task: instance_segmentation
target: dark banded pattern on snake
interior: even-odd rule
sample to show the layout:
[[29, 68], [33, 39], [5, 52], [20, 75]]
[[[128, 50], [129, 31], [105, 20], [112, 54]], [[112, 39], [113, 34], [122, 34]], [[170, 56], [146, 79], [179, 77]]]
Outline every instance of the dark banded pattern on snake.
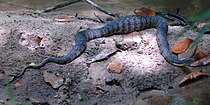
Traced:
[[161, 17], [157, 16], [127, 16], [120, 18], [108, 23], [104, 26], [100, 28], [94, 29], [89, 29], [82, 31], [78, 32], [75, 37], [75, 46], [71, 49], [70, 49], [69, 53], [62, 57], [50, 57], [44, 60], [40, 63], [36, 65], [30, 65], [26, 66], [22, 72], [18, 75], [14, 76], [15, 77], [19, 77], [24, 73], [26, 69], [32, 68], [34, 69], [38, 69], [42, 67], [48, 63], [52, 63], [63, 64], [69, 63], [78, 57], [85, 51], [87, 44], [88, 41], [98, 38], [103, 37], [107, 37], [118, 34], [123, 34], [130, 33], [134, 31], [138, 31], [150, 28], [155, 28], [157, 29], [157, 33], [156, 35], [159, 48], [162, 55], [166, 60], [167, 61], [172, 64], [178, 66], [184, 66], [194, 61], [192, 58], [188, 58], [183, 60], [178, 60], [171, 52], [169, 48], [169, 46], [166, 35], [168, 31], [168, 25], [166, 20]]

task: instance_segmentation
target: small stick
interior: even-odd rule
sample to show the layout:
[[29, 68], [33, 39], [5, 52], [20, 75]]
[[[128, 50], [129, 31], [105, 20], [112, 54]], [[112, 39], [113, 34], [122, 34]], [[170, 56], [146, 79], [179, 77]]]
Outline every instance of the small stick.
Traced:
[[98, 19], [101, 23], [105, 23], [99, 16], [94, 13], [94, 14]]
[[61, 4], [59, 4], [55, 6], [49, 7], [41, 10], [37, 10], [34, 12], [35, 14], [38, 13], [44, 13], [52, 11], [56, 9], [64, 7], [78, 2], [81, 2], [83, 0], [72, 0], [74, 1], [70, 0], [69, 1]]
[[59, 4], [55, 6], [50, 7], [40, 10], [36, 10], [34, 13], [36, 14], [49, 12], [63, 7], [73, 4], [79, 2], [83, 1], [84, 2], [99, 10], [100, 11], [104, 12], [104, 13], [114, 17], [116, 17], [115, 14], [114, 14], [111, 12], [99, 6], [90, 0], [72, 0], [74, 1], [71, 0], [70, 1], [60, 4]]
[[93, 7], [99, 10], [100, 11], [104, 12], [104, 13], [114, 17], [116, 17], [115, 14], [114, 14], [111, 12], [99, 6], [90, 0], [82, 0], [87, 3]]
[[103, 23], [105, 23], [99, 20], [96, 20], [91, 18], [83, 17], [79, 17], [77, 13], [75, 16], [75, 17], [80, 20], [89, 20], [94, 22]]

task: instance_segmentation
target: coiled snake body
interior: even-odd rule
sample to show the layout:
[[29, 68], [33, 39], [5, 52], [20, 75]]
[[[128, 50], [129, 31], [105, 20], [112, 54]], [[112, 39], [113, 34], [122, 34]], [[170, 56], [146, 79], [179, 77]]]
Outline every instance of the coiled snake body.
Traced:
[[165, 59], [170, 63], [177, 66], [184, 66], [189, 63], [194, 61], [193, 60], [192, 58], [188, 58], [183, 60], [178, 60], [171, 52], [169, 48], [169, 46], [166, 35], [168, 30], [168, 25], [166, 20], [161, 17], [157, 16], [126, 16], [124, 17], [123, 17], [108, 23], [104, 26], [100, 28], [94, 29], [89, 29], [82, 31], [78, 32], [75, 37], [75, 41], [76, 43], [74, 47], [69, 51], [69, 53], [62, 57], [50, 57], [44, 60], [39, 64], [35, 65], [30, 65], [26, 66], [22, 72], [18, 75], [14, 76], [15, 77], [20, 77], [24, 73], [26, 69], [32, 68], [34, 69], [38, 69], [42, 67], [46, 64], [52, 62], [50, 63], [64, 64], [69, 63], [78, 57], [85, 51], [87, 44], [87, 42], [93, 39], [99, 38], [102, 37], [107, 37], [111, 36], [115, 34], [123, 34], [130, 33], [134, 31], [138, 31], [150, 28], [156, 28], [157, 30], [157, 35], [156, 33], [158, 45], [160, 50], [160, 52]]

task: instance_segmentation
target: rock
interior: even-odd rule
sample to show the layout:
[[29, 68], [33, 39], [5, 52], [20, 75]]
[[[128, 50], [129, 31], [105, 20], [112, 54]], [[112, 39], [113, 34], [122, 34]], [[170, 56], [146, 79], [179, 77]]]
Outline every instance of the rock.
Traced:
[[94, 62], [102, 60], [109, 58], [109, 56], [110, 56], [117, 52], [117, 49], [115, 48], [112, 48], [108, 49], [104, 49], [91, 60], [91, 62]]
[[49, 73], [45, 71], [44, 74], [44, 79], [45, 81], [50, 83], [51, 84], [53, 88], [56, 88], [54, 89], [61, 87], [59, 86], [63, 85], [64, 80], [62, 80], [64, 79], [56, 76], [56, 75]]
[[123, 69], [123, 67], [121, 63], [115, 60], [113, 61], [107, 66], [108, 72], [113, 73], [119, 73], [117, 74], [122, 73]]

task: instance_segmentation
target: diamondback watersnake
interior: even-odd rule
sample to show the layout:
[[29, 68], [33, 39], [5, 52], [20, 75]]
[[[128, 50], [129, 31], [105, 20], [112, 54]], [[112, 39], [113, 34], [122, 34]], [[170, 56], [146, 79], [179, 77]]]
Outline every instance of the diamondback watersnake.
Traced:
[[50, 57], [46, 59], [44, 59], [41, 63], [34, 65], [29, 65], [24, 68], [21, 73], [13, 77], [17, 78], [23, 75], [26, 69], [32, 68], [35, 69], [39, 69], [48, 63], [66, 64], [71, 62], [78, 57], [85, 51], [87, 44], [88, 41], [98, 38], [103, 37], [107, 37], [118, 34], [123, 34], [130, 33], [134, 31], [138, 31], [150, 28], [156, 28], [157, 32], [156, 36], [160, 52], [165, 59], [167, 61], [171, 64], [175, 65], [176, 66], [184, 66], [195, 60], [193, 58], [189, 58], [182, 60], [177, 59], [177, 57], [172, 54], [169, 48], [169, 46], [166, 35], [167, 35], [168, 29], [168, 25], [166, 20], [161, 17], [157, 16], [124, 16], [126, 17], [119, 18], [106, 24], [106, 25], [100, 28], [93, 29], [89, 29], [78, 32], [75, 37], [75, 45], [65, 56], [61, 57]]

